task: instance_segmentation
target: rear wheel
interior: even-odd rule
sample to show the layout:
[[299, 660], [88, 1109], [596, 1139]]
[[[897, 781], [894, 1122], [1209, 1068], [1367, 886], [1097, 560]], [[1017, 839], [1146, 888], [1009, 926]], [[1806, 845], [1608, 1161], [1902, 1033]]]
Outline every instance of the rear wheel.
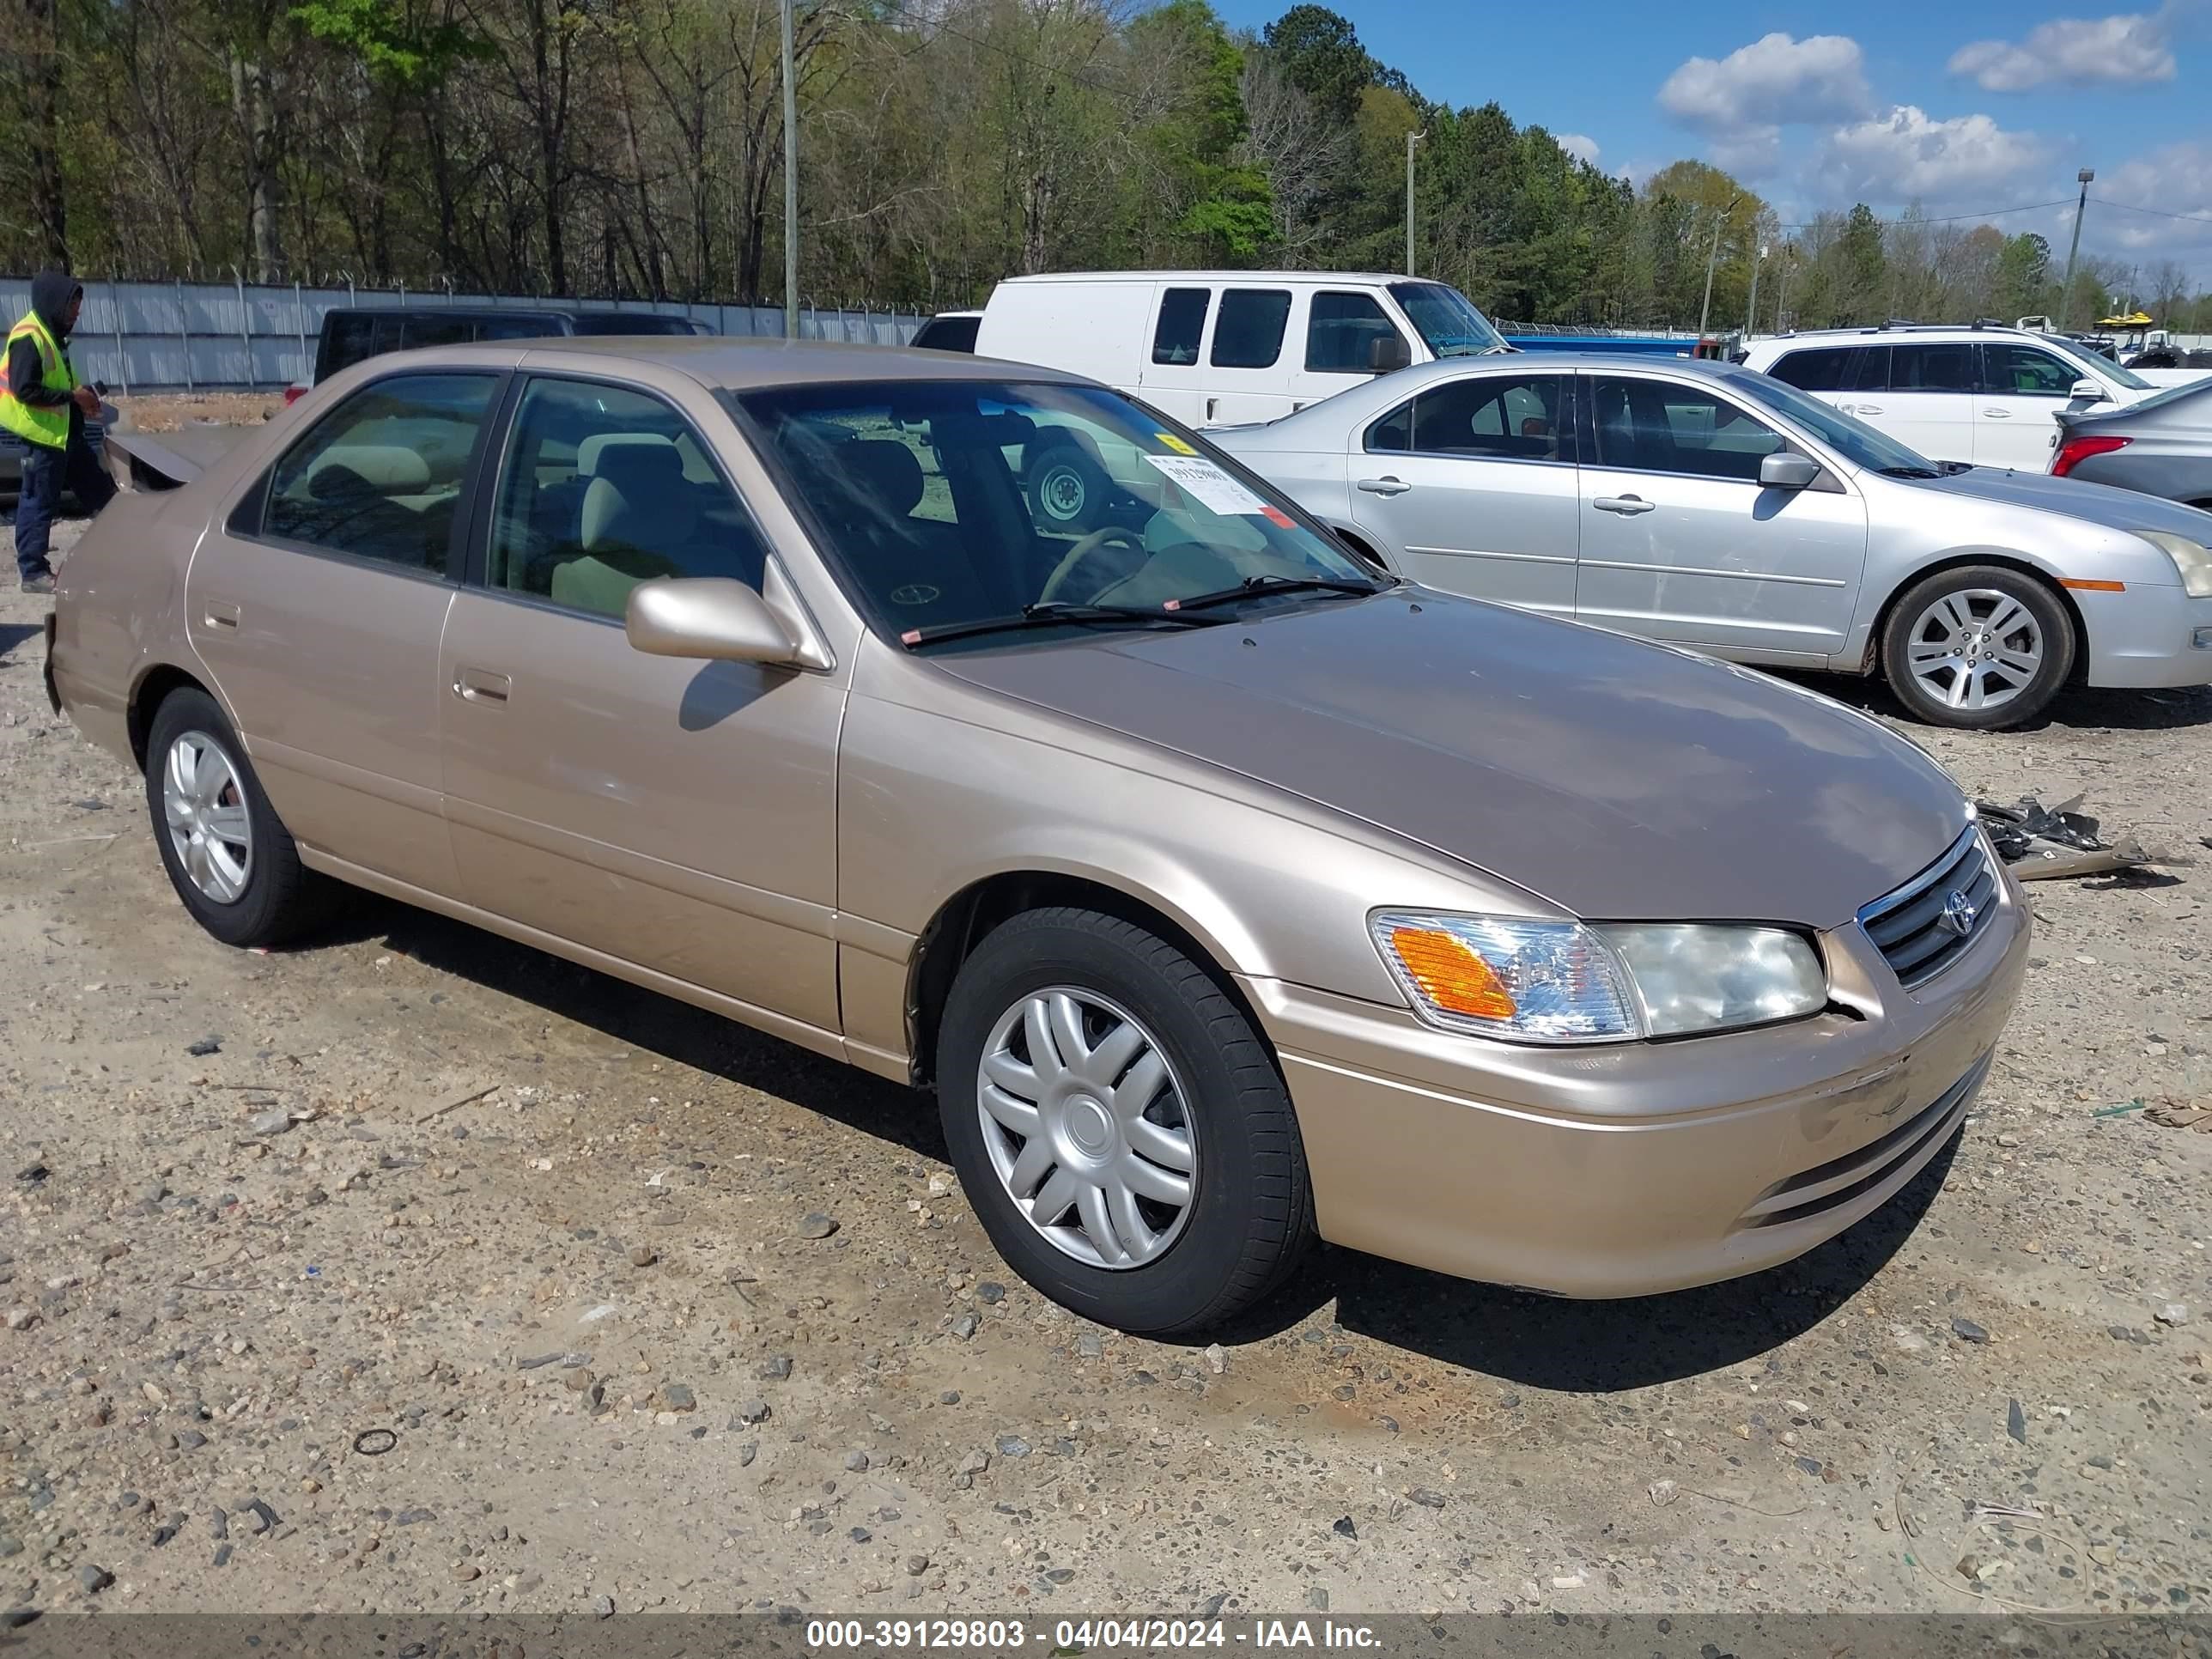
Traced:
[[182, 688], [163, 699], [153, 719], [147, 747], [146, 786], [150, 815], [161, 857], [181, 901], [205, 931], [226, 944], [247, 947], [279, 943], [319, 918], [326, 906], [328, 885], [301, 866], [296, 847], [264, 793], [234, 730], [214, 700], [198, 688]]
[[1136, 925], [1093, 912], [1060, 908], [1021, 915], [989, 934], [960, 969], [944, 1015], [938, 1083], [945, 1135], [967, 1195], [1001, 1256], [1042, 1293], [1093, 1321], [1133, 1333], [1167, 1337], [1214, 1327], [1267, 1297], [1291, 1271], [1313, 1233], [1307, 1172], [1292, 1109], [1270, 1053], [1240, 1007], [1185, 953]]
[[2071, 672], [2076, 648], [2075, 628], [2064, 606], [2044, 582], [2007, 567], [1964, 566], [1936, 573], [1910, 587], [1895, 604], [1883, 634], [1881, 653], [1885, 678], [1911, 714], [1927, 723], [1965, 729], [1995, 730], [2025, 723], [2043, 711]]

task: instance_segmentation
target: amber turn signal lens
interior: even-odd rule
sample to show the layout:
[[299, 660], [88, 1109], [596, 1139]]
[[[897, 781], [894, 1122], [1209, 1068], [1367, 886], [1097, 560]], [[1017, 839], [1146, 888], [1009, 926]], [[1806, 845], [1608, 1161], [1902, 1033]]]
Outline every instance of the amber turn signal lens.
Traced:
[[1423, 995], [1437, 1009], [1472, 1018], [1511, 1020], [1517, 1012], [1514, 1000], [1489, 965], [1466, 944], [1445, 931], [1399, 927], [1390, 932], [1392, 949]]

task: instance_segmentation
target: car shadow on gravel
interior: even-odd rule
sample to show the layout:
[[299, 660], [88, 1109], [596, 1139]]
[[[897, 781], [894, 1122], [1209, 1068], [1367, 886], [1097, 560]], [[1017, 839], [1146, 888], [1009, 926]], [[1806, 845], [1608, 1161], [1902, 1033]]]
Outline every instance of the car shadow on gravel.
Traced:
[[[2063, 689], [2043, 714], [2013, 731], [2036, 732], [2051, 729], [2147, 732], [2188, 728], [2212, 723], [2212, 686], [2143, 690], [2078, 687]], [[1900, 726], [1909, 732], [1923, 729], [1905, 709], [1883, 679], [1773, 669], [1768, 671], [1778, 678]]]
[[1343, 1328], [1463, 1369], [1521, 1385], [1569, 1392], [1610, 1392], [1692, 1377], [1763, 1355], [1813, 1328], [1845, 1304], [1904, 1245], [1932, 1206], [1960, 1144], [1955, 1136], [1909, 1186], [1856, 1227], [1788, 1264], [1747, 1277], [1664, 1296], [1606, 1302], [1571, 1301], [1456, 1279], [1350, 1251], [1334, 1250], [1261, 1312], [1266, 1329], [1237, 1334], [1246, 1339], [1296, 1324], [1333, 1294]]

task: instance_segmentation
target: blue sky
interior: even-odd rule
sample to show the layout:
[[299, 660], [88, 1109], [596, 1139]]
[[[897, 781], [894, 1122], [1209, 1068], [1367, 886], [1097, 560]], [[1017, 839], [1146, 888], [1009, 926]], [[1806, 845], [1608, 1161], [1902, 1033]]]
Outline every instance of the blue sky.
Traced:
[[[1518, 123], [1539, 124], [1635, 179], [1686, 155], [1728, 167], [1791, 219], [1863, 199], [1887, 216], [1916, 204], [1930, 215], [1980, 214], [2064, 200], [2066, 204], [1991, 216], [2005, 230], [2038, 229], [2061, 247], [2071, 228], [2077, 168], [2095, 168], [2083, 249], [2144, 264], [2174, 259], [2212, 287], [2212, 0], [2170, 0], [2150, 9], [2111, 10], [2037, 0], [1756, 5], [1728, 0], [1685, 5], [1617, 0], [1528, 10], [1450, 0], [1337, 0], [1373, 56], [1404, 70], [1426, 96], [1464, 106], [1497, 100]], [[1214, 0], [1231, 26], [1259, 30], [1290, 0]]]

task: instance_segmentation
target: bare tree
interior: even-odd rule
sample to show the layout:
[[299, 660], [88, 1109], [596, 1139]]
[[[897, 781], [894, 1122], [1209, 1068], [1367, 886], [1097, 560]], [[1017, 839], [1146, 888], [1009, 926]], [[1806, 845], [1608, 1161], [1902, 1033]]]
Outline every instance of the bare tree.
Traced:
[[1263, 171], [1272, 191], [1277, 243], [1284, 254], [1293, 257], [1321, 242], [1325, 229], [1315, 210], [1341, 167], [1353, 137], [1350, 130], [1327, 126], [1307, 98], [1263, 49], [1255, 48], [1248, 52], [1239, 88], [1249, 129], [1243, 149], [1246, 159]]

